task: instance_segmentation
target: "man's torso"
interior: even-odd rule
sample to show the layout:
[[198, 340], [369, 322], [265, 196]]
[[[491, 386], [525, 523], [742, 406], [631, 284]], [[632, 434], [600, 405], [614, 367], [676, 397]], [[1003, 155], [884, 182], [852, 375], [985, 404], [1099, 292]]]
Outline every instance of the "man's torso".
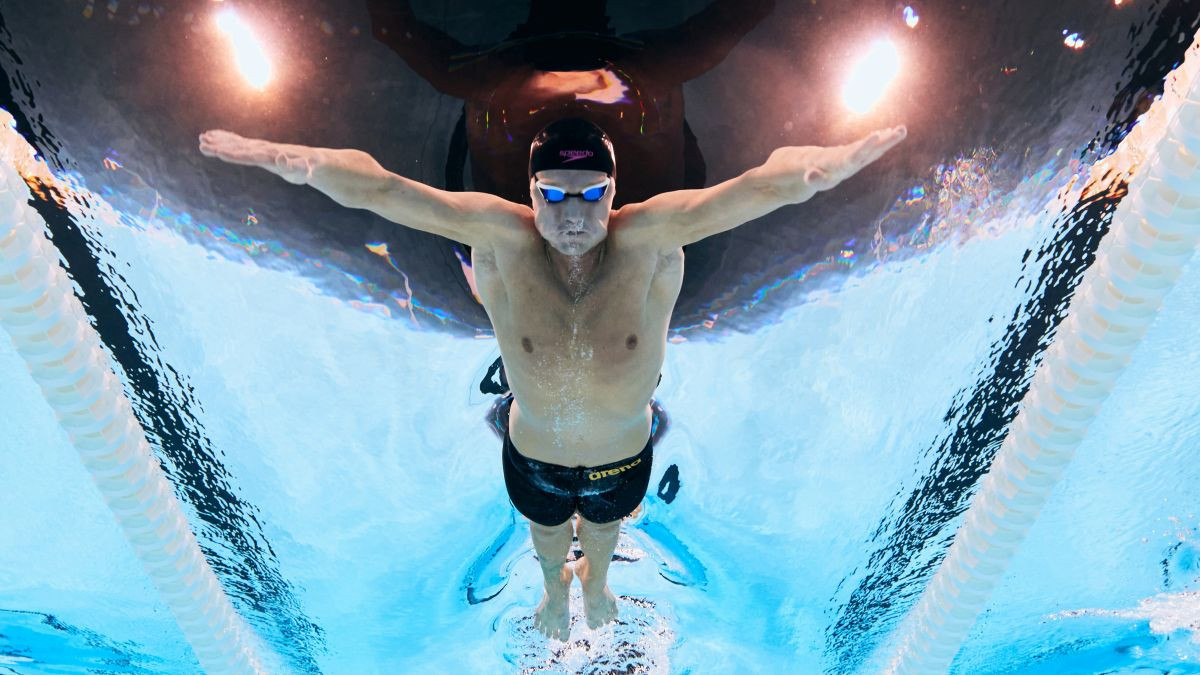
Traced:
[[510, 416], [509, 430], [514, 444], [527, 457], [564, 466], [595, 466], [635, 455], [643, 448], [650, 433], [651, 414], [649, 403], [662, 367], [669, 321], [683, 278], [683, 250], [664, 251], [653, 248], [621, 247], [619, 211], [613, 217], [604, 255], [582, 297], [574, 302], [566, 285], [555, 276], [540, 237], [530, 222], [527, 235], [518, 242], [473, 250], [473, 266], [478, 292], [493, 324], [515, 401]]

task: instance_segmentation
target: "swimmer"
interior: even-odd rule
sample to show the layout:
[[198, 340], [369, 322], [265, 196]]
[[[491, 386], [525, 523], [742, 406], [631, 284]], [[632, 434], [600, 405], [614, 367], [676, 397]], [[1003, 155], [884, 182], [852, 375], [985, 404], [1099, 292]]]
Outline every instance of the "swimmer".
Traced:
[[[622, 518], [638, 507], [646, 492], [653, 459], [650, 401], [664, 360], [669, 322], [682, 281], [684, 245], [739, 226], [787, 204], [798, 204], [834, 187], [880, 157], [907, 135], [902, 126], [876, 132], [848, 145], [829, 147], [784, 147], [773, 151], [764, 164], [710, 188], [669, 192], [613, 210], [619, 172], [611, 142], [603, 130], [580, 117], [554, 121], [535, 135], [528, 160], [528, 188], [532, 206], [517, 204], [487, 193], [442, 191], [389, 172], [365, 152], [274, 143], [216, 130], [200, 135], [200, 152], [232, 163], [262, 167], [295, 184], [309, 184], [344, 206], [369, 210], [396, 223], [471, 245], [479, 295], [493, 325], [513, 395], [500, 462], [513, 506], [531, 521], [531, 534], [544, 576], [545, 591], [533, 622], [549, 638], [566, 641], [569, 631], [568, 592], [574, 576], [581, 582], [587, 624], [595, 629], [616, 619], [619, 608], [607, 580]], [[585, 556], [571, 568], [565, 561], [575, 533]]]

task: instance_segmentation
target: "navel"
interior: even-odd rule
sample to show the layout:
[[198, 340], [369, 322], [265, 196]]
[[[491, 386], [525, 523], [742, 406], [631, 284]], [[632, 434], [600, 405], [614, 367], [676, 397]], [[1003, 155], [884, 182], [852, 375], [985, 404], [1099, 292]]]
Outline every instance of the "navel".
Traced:
[[533, 345], [531, 341], [528, 337], [522, 337], [521, 343], [523, 348], [526, 353], [533, 353]]
[[630, 334], [625, 341], [625, 345], [627, 349], [632, 350], [637, 347], [638, 339], [635, 334]]

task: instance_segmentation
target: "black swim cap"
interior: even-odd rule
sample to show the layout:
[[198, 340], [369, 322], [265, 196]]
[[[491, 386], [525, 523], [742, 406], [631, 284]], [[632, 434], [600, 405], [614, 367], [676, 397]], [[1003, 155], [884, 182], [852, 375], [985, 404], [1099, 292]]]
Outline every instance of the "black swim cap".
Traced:
[[557, 169], [601, 171], [611, 177], [615, 171], [615, 157], [611, 141], [600, 127], [582, 118], [569, 118], [550, 123], [536, 135], [531, 146], [529, 165], [530, 178], [540, 171]]

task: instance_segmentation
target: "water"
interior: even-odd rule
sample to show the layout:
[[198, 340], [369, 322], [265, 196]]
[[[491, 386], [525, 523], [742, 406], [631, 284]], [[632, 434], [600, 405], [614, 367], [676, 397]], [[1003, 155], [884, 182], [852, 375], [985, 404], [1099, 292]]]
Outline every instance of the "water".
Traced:
[[[870, 672], [890, 632], [945, 546], [1010, 399], [1018, 394], [1058, 303], [1104, 221], [1103, 208], [1077, 209], [1052, 197], [1096, 158], [1083, 149], [1103, 127], [1094, 118], [1014, 136], [937, 170], [919, 167], [928, 192], [891, 191], [882, 215], [868, 217], [877, 245], [845, 247], [859, 263], [838, 267], [818, 256], [758, 259], [786, 270], [762, 283], [729, 284], [741, 260], [707, 278], [716, 330], [677, 320], [657, 397], [670, 413], [671, 427], [658, 445], [645, 511], [625, 527], [610, 577], [622, 611], [618, 626], [593, 632], [576, 622], [569, 642], [548, 644], [531, 629], [542, 580], [525, 527], [508, 504], [499, 472], [499, 443], [484, 419], [493, 400], [477, 387], [496, 354], [495, 340], [473, 337], [466, 314], [441, 319], [344, 279], [366, 269], [338, 255], [329, 240], [302, 243], [307, 222], [262, 198], [260, 229], [206, 214], [211, 197], [164, 170], [139, 169], [144, 185], [79, 160], [83, 170], [65, 175], [85, 198], [45, 213], [213, 565], [239, 610], [273, 650], [280, 669], [298, 672]], [[1179, 281], [954, 663], [958, 673], [1200, 673], [1200, 502], [1193, 487], [1200, 479], [1200, 351], [1194, 348], [1195, 318], [1200, 310], [1200, 265], [1193, 263]], [[195, 660], [12, 348], [0, 345], [0, 672], [197, 672]], [[34, 55], [31, 11], [3, 3], [12, 45]], [[42, 108], [68, 137], [83, 119], [55, 102], [55, 84], [43, 75]], [[405, 260], [406, 250], [395, 255], [415, 282], [407, 297], [419, 300], [438, 276]], [[1066, 157], [1021, 162], [1026, 142], [1057, 139]], [[706, 88], [729, 82], [719, 70], [688, 92], [702, 121]], [[62, 155], [85, 156], [103, 150], [100, 140], [65, 142]], [[1108, 34], [1156, 15], [1144, 7], [1107, 27]], [[720, 330], [738, 311], [756, 316], [752, 330]], [[251, 253], [248, 237], [280, 245]], [[768, 223], [741, 236], [778, 236]], [[939, 18], [938, 7], [919, 8], [923, 23]], [[813, 277], [800, 271], [824, 264], [835, 271]], [[36, 55], [20, 71], [36, 81]], [[169, 165], [174, 154], [142, 153]], [[1051, 22], [1022, 15], [1013, 24]], [[1075, 66], [1095, 75], [1104, 65]]]

